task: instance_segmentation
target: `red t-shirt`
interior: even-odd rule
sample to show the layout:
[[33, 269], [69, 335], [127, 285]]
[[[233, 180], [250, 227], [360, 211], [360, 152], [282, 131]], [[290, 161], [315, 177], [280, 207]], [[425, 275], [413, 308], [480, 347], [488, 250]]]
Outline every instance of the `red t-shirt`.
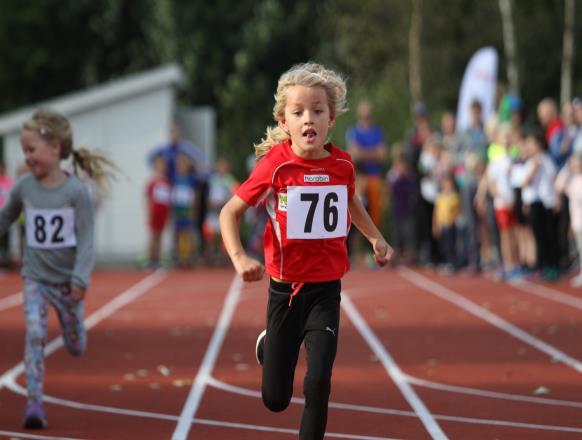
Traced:
[[236, 194], [251, 207], [263, 202], [270, 219], [265, 230], [264, 248], [267, 273], [276, 278], [288, 281], [305, 282], [322, 282], [340, 279], [349, 269], [346, 241], [351, 221], [348, 209], [348, 202], [354, 194], [355, 173], [350, 154], [330, 144], [324, 145], [330, 156], [321, 159], [307, 160], [294, 154], [289, 140], [273, 147], [259, 162], [249, 178], [241, 185]]
[[163, 230], [168, 220], [170, 208], [170, 196], [171, 188], [169, 182], [165, 179], [154, 178], [148, 182], [146, 193], [149, 204], [149, 224], [151, 229], [158, 231]]

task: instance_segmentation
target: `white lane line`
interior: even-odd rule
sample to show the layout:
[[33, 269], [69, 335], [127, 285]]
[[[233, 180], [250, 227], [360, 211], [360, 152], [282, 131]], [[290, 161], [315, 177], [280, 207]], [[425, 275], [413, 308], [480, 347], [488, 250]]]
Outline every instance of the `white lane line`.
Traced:
[[[423, 380], [407, 374], [403, 373], [405, 379], [410, 383], [414, 385], [453, 393], [475, 395], [475, 396], [505, 400], [519, 401], [544, 405], [569, 407], [576, 408], [582, 408], [582, 402], [552, 399], [489, 391], [475, 388], [456, 386]], [[328, 407], [338, 409], [344, 409], [364, 412], [397, 415], [412, 416], [416, 416], [415, 412], [409, 411], [395, 410], [369, 406], [331, 402]], [[236, 386], [223, 382], [211, 377], [208, 382], [208, 385], [224, 391], [249, 397], [261, 398], [261, 392]], [[292, 397], [291, 403], [303, 405], [305, 401], [303, 398]]]
[[[126, 305], [137, 299], [161, 281], [168, 274], [164, 271], [158, 270], [149, 275], [119, 295], [92, 314], [85, 320], [85, 324], [87, 331]], [[10, 382], [14, 382], [17, 377], [24, 372], [24, 363], [21, 362], [0, 376], [0, 390]], [[45, 348], [45, 357], [47, 357], [63, 346], [63, 340], [61, 335], [48, 343]]]
[[46, 436], [29, 434], [25, 433], [17, 432], [6, 431], [0, 430], [0, 435], [5, 436], [11, 439], [22, 439], [45, 440], [82, 440], [77, 438], [63, 437]]
[[[412, 411], [407, 411], [361, 405], [350, 404], [333, 402], [329, 402], [329, 408], [379, 414], [383, 414], [399, 416], [413, 417], [417, 417], [416, 413]], [[225, 383], [211, 377], [208, 381], [208, 385], [221, 390], [235, 394], [261, 399], [261, 392], [240, 387]], [[304, 405], [306, 399], [302, 398], [292, 397], [291, 403], [300, 405]]]
[[201, 365], [181, 413], [178, 423], [172, 436], [172, 440], [186, 440], [191, 427], [193, 419], [198, 408], [208, 380], [210, 377], [220, 350], [229, 327], [237, 304], [240, 298], [243, 282], [239, 276], [235, 276], [228, 291], [218, 322], [215, 328]]
[[344, 310], [349, 318], [381, 362], [384, 368], [404, 396], [407, 401], [416, 413], [427, 430], [433, 439], [446, 439], [447, 437], [425, 405], [406, 380], [403, 373], [385, 347], [379, 340], [358, 311], [350, 299], [348, 294], [344, 291], [342, 294], [341, 306]]
[[[90, 411], [120, 415], [126, 415], [136, 417], [140, 417], [160, 420], [177, 421], [178, 417], [174, 415], [135, 410], [106, 406], [102, 405], [88, 404], [59, 398], [48, 395], [44, 395], [43, 398], [44, 402], [81, 410]], [[14, 380], [9, 380], [6, 386], [6, 388], [20, 395], [26, 396], [27, 391]]]
[[549, 425], [533, 424], [521, 422], [513, 422], [497, 420], [472, 418], [453, 416], [440, 415], [437, 417], [439, 420], [464, 423], [491, 426], [501, 426], [506, 427], [550, 431], [565, 432], [578, 433], [582, 433], [582, 428], [569, 427]]
[[[88, 404], [67, 400], [45, 395], [44, 399], [46, 402], [76, 409], [136, 417], [147, 418], [158, 420], [177, 421], [179, 416], [167, 414], [127, 409], [100, 405]], [[435, 415], [435, 419], [471, 424], [502, 426], [516, 428], [533, 429], [550, 431], [582, 433], [582, 429], [562, 426], [534, 424], [487, 419], [479, 419], [456, 416], [440, 415]], [[409, 411], [403, 411], [384, 408], [337, 403], [330, 403], [331, 408], [358, 411], [368, 413], [398, 415], [408, 417], [417, 417], [416, 413]], [[205, 419], [193, 419], [191, 423], [196, 423], [216, 426], [235, 427], [271, 432], [286, 432], [297, 434], [297, 430], [256, 425], [244, 425], [223, 421], [216, 421]], [[261, 399], [261, 392], [230, 385], [219, 381], [211, 377], [207, 385], [232, 393]], [[26, 395], [26, 390], [14, 381], [10, 381], [6, 388], [20, 395]], [[304, 399], [293, 398], [291, 403], [304, 405]], [[341, 438], [348, 434], [328, 433], [326, 435]], [[364, 439], [369, 437], [361, 436], [356, 438]]]
[[461, 295], [435, 282], [412, 270], [403, 267], [398, 270], [401, 276], [426, 291], [467, 311], [468, 312], [540, 351], [548, 355], [553, 359], [561, 362], [569, 366], [578, 372], [582, 374], [582, 362], [568, 355], [551, 345], [533, 336], [495, 314], [467, 299]]
[[405, 374], [405, 377], [408, 382], [414, 385], [452, 393], [472, 395], [481, 397], [498, 399], [524, 402], [544, 405], [577, 408], [582, 408], [582, 402], [552, 399], [497, 392], [490, 391], [474, 388], [451, 385], [433, 382], [421, 379]]
[[[128, 409], [83, 403], [67, 400], [45, 395], [44, 401], [50, 403], [76, 409], [112, 414], [146, 418], [159, 420], [178, 421], [179, 417], [173, 415]], [[281, 428], [251, 424], [246, 424], [205, 419], [198, 419], [194, 418], [191, 423], [194, 423], [211, 426], [269, 432], [285, 433], [297, 435], [299, 430], [293, 429]], [[340, 438], [360, 440], [392, 440], [386, 437], [377, 437], [351, 434], [337, 433], [326, 433], [326, 438]], [[26, 390], [15, 382], [11, 381], [8, 385], [7, 388], [18, 394], [26, 395]]]
[[513, 284], [512, 287], [516, 288], [526, 293], [569, 306], [577, 309], [582, 310], [582, 299], [564, 293], [555, 289], [549, 287], [528, 282], [524, 282], [520, 284]]
[[16, 306], [20, 305], [23, 301], [22, 292], [17, 292], [1, 299], [0, 300], [0, 311], [3, 311]]
[[[209, 420], [203, 419], [196, 419], [196, 423], [213, 426], [234, 428], [239, 429], [256, 430], [266, 432], [274, 432], [288, 434], [296, 436], [300, 432], [295, 429], [279, 428], [256, 425]], [[325, 434], [325, 438], [335, 438], [361, 440], [395, 440], [395, 439], [386, 437], [366, 436], [357, 435], [326, 432]]]
[[[533, 429], [551, 431], [582, 433], [582, 428], [554, 425], [531, 424], [522, 422], [516, 422], [492, 419], [484, 419], [434, 414], [435, 419], [440, 420], [471, 424], [499, 426], [504, 426], [514, 428]], [[417, 417], [416, 413], [412, 411], [403, 411], [386, 408], [337, 403], [330, 402], [329, 407], [332, 408], [369, 413], [395, 415], [407, 417]], [[261, 393], [256, 391], [232, 385], [219, 381], [212, 377], [208, 385], [218, 389], [240, 395], [251, 397], [261, 398]], [[294, 398], [290, 401], [295, 404], [304, 404], [304, 399], [298, 398]], [[406, 378], [411, 378], [406, 374]], [[557, 401], [561, 403], [565, 401]]]

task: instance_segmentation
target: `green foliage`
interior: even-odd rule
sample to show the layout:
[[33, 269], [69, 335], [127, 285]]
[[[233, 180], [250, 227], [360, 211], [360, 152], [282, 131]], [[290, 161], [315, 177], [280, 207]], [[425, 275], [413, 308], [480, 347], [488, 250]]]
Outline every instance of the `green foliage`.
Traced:
[[3, 98], [0, 104], [0, 111], [6, 111], [76, 90], [128, 73], [134, 72], [159, 64], [160, 58], [150, 51], [151, 45], [146, 31], [154, 21], [150, 2], [135, 2], [128, 0], [78, 0], [64, 2], [60, 0], [2, 0], [2, 12], [0, 16], [0, 51], [4, 68], [0, 70], [0, 91]]
[[[376, 120], [385, 128], [391, 143], [403, 139], [411, 123], [410, 108], [408, 51], [411, 5], [409, 0], [323, 0], [316, 2], [305, 0], [216, 0], [210, 3], [200, 0], [0, 0], [0, 51], [3, 67], [0, 71], [0, 113], [171, 61], [181, 63], [186, 74], [186, 83], [180, 97], [184, 105], [213, 105], [218, 113], [218, 147], [221, 154], [230, 157], [240, 178], [244, 173], [244, 160], [252, 151], [252, 145], [260, 140], [267, 125], [272, 124], [273, 95], [279, 75], [293, 64], [310, 60], [319, 61], [345, 74], [348, 78], [350, 107], [354, 109], [359, 99], [366, 98], [374, 104]], [[495, 46], [500, 54], [499, 78], [505, 82], [505, 67], [500, 13], [497, 0], [424, 0], [422, 19], [422, 77], [424, 98], [435, 118], [446, 110], [455, 110], [459, 86], [469, 57], [482, 46]], [[522, 97], [531, 110], [543, 96], [559, 97], [564, 6], [562, 0], [512, 0]], [[355, 121], [353, 111], [339, 118], [332, 134], [333, 141], [343, 146], [345, 129]], [[574, 60], [574, 94], [582, 94], [582, 60], [577, 55]], [[582, 41], [582, 5], [576, 4], [575, 42]]]
[[[243, 159], [254, 152], [252, 146], [259, 141], [264, 134], [266, 127], [275, 123], [272, 116], [273, 98], [279, 76], [292, 65], [312, 59], [316, 53], [319, 40], [318, 27], [314, 25], [325, 2], [321, 2], [316, 5], [309, 1], [273, 0], [262, 0], [255, 3], [252, 16], [242, 25], [239, 46], [233, 55], [234, 65], [228, 76], [217, 92], [219, 117], [222, 122], [218, 138], [220, 147], [232, 157]], [[236, 160], [237, 172], [242, 173], [244, 161]]]

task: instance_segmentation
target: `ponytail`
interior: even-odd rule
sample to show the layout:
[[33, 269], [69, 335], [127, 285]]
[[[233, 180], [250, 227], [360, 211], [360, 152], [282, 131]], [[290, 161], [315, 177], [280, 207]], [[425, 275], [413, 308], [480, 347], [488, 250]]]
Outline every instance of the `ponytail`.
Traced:
[[284, 131], [281, 127], [277, 126], [273, 126], [271, 127], [267, 127], [266, 131], [265, 136], [260, 143], [254, 145], [255, 153], [255, 157], [257, 162], [265, 155], [266, 155], [271, 148], [278, 144], [290, 139], [289, 134]]
[[109, 158], [98, 152], [92, 151], [86, 148], [78, 148], [72, 150], [72, 161], [74, 174], [78, 177], [83, 178], [79, 174], [79, 168], [84, 172], [86, 176], [94, 182], [101, 194], [106, 194], [109, 189], [109, 183], [111, 179], [115, 177], [115, 172], [120, 170]]

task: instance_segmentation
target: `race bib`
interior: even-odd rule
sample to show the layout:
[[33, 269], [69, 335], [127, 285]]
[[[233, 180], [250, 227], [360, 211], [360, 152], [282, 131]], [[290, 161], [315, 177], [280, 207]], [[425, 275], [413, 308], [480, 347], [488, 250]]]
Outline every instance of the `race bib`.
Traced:
[[194, 191], [191, 187], [184, 185], [176, 185], [172, 190], [172, 201], [174, 205], [183, 206], [189, 206], [193, 205], [194, 201]]
[[171, 197], [169, 185], [158, 184], [154, 186], [153, 190], [152, 195], [153, 200], [157, 203], [165, 205], [170, 205], [170, 197]]
[[73, 208], [52, 209], [40, 209], [26, 208], [26, 237], [28, 246], [33, 248], [50, 249], [55, 249], [76, 246], [75, 223], [75, 216]]
[[347, 187], [342, 185], [332, 185], [328, 186], [288, 186], [287, 191], [287, 237], [291, 239], [318, 239], [344, 237], [347, 233], [347, 212], [348, 208]]

